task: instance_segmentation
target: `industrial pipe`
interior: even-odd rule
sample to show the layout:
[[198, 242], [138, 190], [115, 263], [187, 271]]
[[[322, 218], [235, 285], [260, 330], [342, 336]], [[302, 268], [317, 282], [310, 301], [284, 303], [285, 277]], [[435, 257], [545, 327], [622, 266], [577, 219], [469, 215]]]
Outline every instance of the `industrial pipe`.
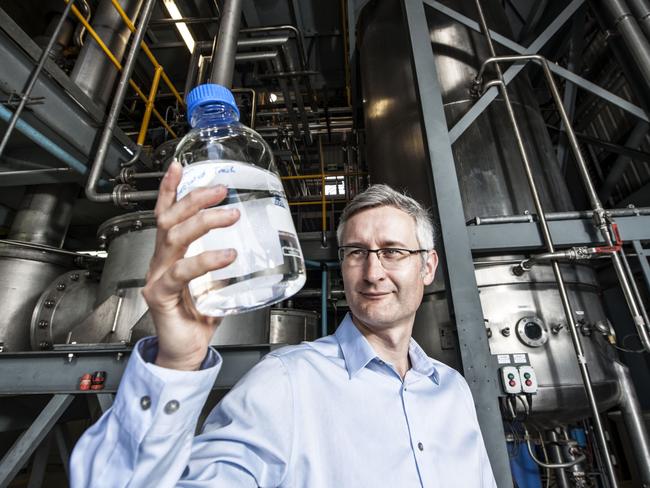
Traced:
[[[80, 174], [85, 174], [88, 170], [87, 166], [81, 161], [59, 146], [46, 136], [23, 120], [16, 119], [16, 129], [33, 142], [53, 156], [66, 164], [72, 169]], [[0, 104], [0, 119], [6, 122], [10, 121], [13, 115], [4, 105]]]
[[242, 0], [227, 0], [222, 13], [218, 34], [216, 38], [212, 55], [213, 61], [210, 76], [210, 82], [230, 88], [232, 83], [240, 22], [241, 18]]
[[[556, 279], [561, 300], [568, 323], [570, 332], [576, 355], [577, 361], [591, 409], [596, 429], [598, 442], [602, 449], [605, 460], [607, 474], [610, 479], [612, 488], [618, 487], [603, 426], [598, 409], [587, 362], [577, 330], [566, 287], [557, 261], [553, 261], [551, 265]], [[547, 252], [555, 252], [554, 246], [550, 232], [526, 150], [508, 93], [500, 65], [497, 62], [495, 66], [503, 98], [514, 133], [539, 220], [543, 238]], [[475, 1], [479, 16], [482, 31], [486, 39], [493, 60], [497, 56], [482, 8], [480, 0]], [[564, 116], [562, 118], [569, 135], [571, 145], [577, 144], [567, 117], [560, 99], [558, 108]], [[611, 239], [608, 233], [606, 242], [611, 245]], [[543, 63], [546, 73], [548, 66]], [[487, 62], [481, 67], [482, 71]]]
[[650, 38], [650, 0], [629, 0], [629, 4], [641, 28], [647, 37]]
[[[467, 222], [467, 225], [482, 225], [529, 222], [536, 222], [535, 214], [527, 214], [525, 215], [510, 215], [502, 216], [474, 217]], [[580, 219], [592, 218], [594, 213], [592, 209], [588, 211], [575, 211], [547, 213], [545, 216], [547, 221], [556, 221]], [[614, 217], [646, 215], [650, 215], [650, 207], [631, 207], [622, 209], [604, 209], [605, 214]]]
[[88, 199], [95, 202], [112, 202], [117, 205], [121, 205], [138, 200], [155, 200], [157, 196], [157, 191], [150, 191], [138, 192], [119, 184], [111, 194], [107, 193], [98, 193], [95, 188], [108, 153], [108, 148], [124, 99], [140, 48], [156, 1], [152, 0], [146, 0], [145, 6], [138, 22], [137, 30], [131, 43], [126, 62], [123, 68], [115, 95], [100, 141], [95, 158], [90, 171], [85, 190]]
[[[102, 46], [91, 42], [86, 42], [80, 52], [74, 67], [70, 75], [71, 80], [79, 86], [81, 90], [102, 107], [102, 112], [109, 103], [118, 74], [109, 61], [102, 54]], [[92, 18], [92, 29], [114, 55], [117, 60], [121, 60], [126, 50], [130, 35], [128, 27], [122, 21], [119, 14], [111, 5], [109, 1], [99, 2]], [[142, 4], [142, 0], [130, 0], [127, 2], [123, 2], [131, 17], [136, 17], [140, 11]], [[76, 17], [84, 24], [79, 17], [83, 17], [81, 13]]]
[[636, 459], [641, 479], [643, 486], [650, 486], [650, 444], [642, 410], [627, 367], [619, 362], [614, 362], [614, 367], [618, 378], [618, 382], [621, 389], [620, 393], [619, 402], [627, 432], [630, 437], [633, 452]]
[[[10, 119], [9, 123], [2, 140], [0, 143], [0, 157], [4, 151], [21, 114], [29, 98], [39, 76], [49, 56], [49, 53], [53, 46], [61, 30], [67, 19], [69, 13], [74, 3], [74, 0], [70, 0], [63, 11], [59, 20], [51, 35], [47, 45], [43, 49], [37, 65], [31, 73], [24, 91], [20, 96], [20, 102]], [[6, 110], [3, 105], [3, 110]]]
[[645, 36], [624, 0], [604, 0], [602, 3], [605, 9], [612, 19], [616, 28], [620, 34], [637, 66], [646, 85], [646, 89], [650, 88], [650, 41]]

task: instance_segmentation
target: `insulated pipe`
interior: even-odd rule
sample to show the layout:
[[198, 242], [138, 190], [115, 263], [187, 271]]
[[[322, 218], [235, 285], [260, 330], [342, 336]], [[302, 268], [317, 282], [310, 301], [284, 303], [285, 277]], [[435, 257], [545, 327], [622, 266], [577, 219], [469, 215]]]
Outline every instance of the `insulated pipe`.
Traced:
[[650, 38], [650, 0], [629, 0], [629, 4], [641, 28], [647, 37]]
[[636, 459], [642, 483], [644, 487], [650, 486], [650, 444], [642, 410], [627, 367], [619, 362], [614, 362], [614, 367], [618, 378], [618, 382], [621, 389], [620, 393], [619, 406], [622, 412], [625, 425], [632, 444], [632, 451]]
[[604, 0], [602, 3], [606, 11], [613, 20], [614, 25], [622, 37], [646, 84], [646, 88], [650, 88], [650, 41], [645, 36], [636, 20], [630, 11], [625, 0]]
[[215, 43], [212, 55], [213, 61], [210, 76], [210, 82], [230, 88], [232, 83], [239, 30], [242, 6], [242, 0], [227, 0], [223, 10], [220, 22], [219, 31]]
[[124, 65], [115, 95], [100, 141], [86, 185], [85, 192], [89, 200], [96, 202], [113, 202], [120, 205], [137, 200], [155, 200], [157, 196], [157, 191], [132, 191], [122, 186], [116, 187], [112, 194], [106, 193], [99, 194], [95, 187], [100, 177], [108, 152], [108, 148], [129, 84], [129, 80], [134, 69], [137, 56], [156, 2], [155, 0], [146, 0], [144, 7], [139, 20], [135, 34], [132, 40], [126, 61]]
[[[67, 20], [70, 10], [74, 4], [74, 0], [70, 0], [66, 6], [56, 26], [53, 31], [47, 44], [43, 49], [37, 65], [31, 73], [24, 91], [21, 95], [20, 103], [9, 120], [9, 123], [2, 140], [0, 143], [0, 157], [4, 151], [13, 131], [17, 124], [20, 116], [29, 98], [39, 76], [49, 56], [49, 52], [53, 47], [63, 26]], [[3, 112], [7, 110], [2, 105]]]
[[[81, 50], [70, 77], [87, 95], [103, 108], [107, 106], [110, 100], [118, 73], [109, 59], [105, 57], [99, 45], [94, 42], [85, 42]], [[109, 1], [100, 1], [92, 20], [92, 26], [95, 31], [108, 47], [118, 60], [121, 60], [126, 50], [130, 34], [129, 29]], [[129, 0], [123, 4], [129, 18], [136, 18], [142, 4], [142, 0]]]
[[[612, 488], [618, 487], [613, 466], [608, 447], [604, 429], [600, 416], [593, 389], [592, 382], [580, 337], [577, 331], [576, 325], [563, 278], [557, 261], [553, 261], [552, 266], [575, 351], [578, 364], [593, 416], [598, 442], [602, 449], [608, 475]], [[496, 63], [495, 67], [500, 85], [502, 95], [515, 136], [539, 220], [543, 238], [547, 251], [553, 253], [555, 249], [550, 232], [526, 150], [508, 93], [500, 65]], [[491, 55], [494, 59], [496, 54], [481, 4], [480, 0], [476, 0], [476, 5], [479, 16], [482, 31], [486, 38]], [[556, 99], [557, 104], [567, 131], [572, 148], [577, 143], [561, 101]], [[606, 239], [611, 246], [611, 237], [607, 231]], [[547, 65], [543, 63], [545, 73], [549, 70]], [[554, 98], [557, 90], [553, 92]]]

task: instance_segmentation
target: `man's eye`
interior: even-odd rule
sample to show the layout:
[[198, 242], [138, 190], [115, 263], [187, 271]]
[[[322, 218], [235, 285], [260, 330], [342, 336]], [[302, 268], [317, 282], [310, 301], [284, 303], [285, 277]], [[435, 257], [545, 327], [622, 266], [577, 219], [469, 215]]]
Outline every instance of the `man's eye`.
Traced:
[[382, 252], [385, 258], [392, 259], [398, 259], [404, 256], [404, 252], [398, 249], [389, 248], [385, 248]]
[[352, 250], [349, 252], [349, 256], [357, 258], [359, 257], [363, 257], [365, 255], [366, 251], [362, 249], [354, 249], [356, 250]]

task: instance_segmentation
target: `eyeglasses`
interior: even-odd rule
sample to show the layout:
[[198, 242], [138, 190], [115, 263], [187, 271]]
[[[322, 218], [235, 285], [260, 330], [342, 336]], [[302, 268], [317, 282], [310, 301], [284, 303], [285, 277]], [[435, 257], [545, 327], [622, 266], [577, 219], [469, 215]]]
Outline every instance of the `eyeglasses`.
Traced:
[[401, 248], [389, 248], [369, 249], [353, 246], [341, 246], [338, 250], [338, 254], [339, 260], [349, 266], [354, 267], [363, 265], [366, 261], [370, 253], [375, 253], [384, 269], [394, 269], [404, 265], [410, 256], [428, 251], [425, 249], [412, 250]]

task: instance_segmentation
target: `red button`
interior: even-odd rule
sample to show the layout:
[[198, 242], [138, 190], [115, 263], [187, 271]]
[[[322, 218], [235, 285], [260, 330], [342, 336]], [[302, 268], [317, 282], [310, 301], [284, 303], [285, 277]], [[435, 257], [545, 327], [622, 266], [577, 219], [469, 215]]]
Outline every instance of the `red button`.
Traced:
[[514, 380], [510, 380], [509, 383], [510, 386], [512, 387], [516, 386], [516, 382]]
[[532, 381], [530, 380], [526, 380], [525, 383], [527, 386], [531, 386], [532, 385]]

